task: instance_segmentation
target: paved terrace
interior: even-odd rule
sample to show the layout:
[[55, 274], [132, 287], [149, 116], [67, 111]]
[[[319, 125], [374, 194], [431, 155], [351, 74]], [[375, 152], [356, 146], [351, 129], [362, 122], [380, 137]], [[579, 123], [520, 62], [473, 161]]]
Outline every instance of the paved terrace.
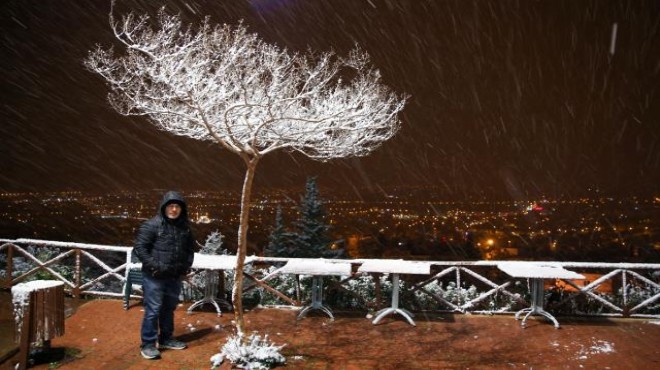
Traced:
[[[432, 314], [416, 313], [417, 326], [412, 326], [399, 316], [386, 317], [378, 326], [358, 313], [335, 312], [336, 321], [330, 321], [325, 315], [309, 313], [309, 317], [296, 321], [297, 309], [257, 308], [248, 311], [245, 318], [248, 329], [267, 335], [277, 344], [286, 344], [282, 351], [287, 358], [287, 369], [654, 369], [660, 368], [660, 321], [656, 319], [588, 318], [560, 318], [562, 328], [556, 329], [544, 319], [532, 318], [525, 329], [510, 315], [494, 315]], [[143, 313], [141, 304], [135, 304], [126, 312], [119, 299], [96, 299], [82, 304], [66, 321], [66, 335], [51, 340], [54, 352], [61, 354], [31, 368], [36, 369], [180, 369], [209, 369], [211, 356], [219, 351], [227, 336], [233, 332], [231, 312], [219, 317], [212, 310], [186, 313], [188, 304], [181, 305], [175, 315], [176, 328], [175, 335], [189, 344], [189, 348], [183, 351], [164, 350], [161, 360], [144, 360], [139, 353], [139, 325]], [[11, 369], [15, 360], [16, 356], [2, 363], [1, 368]], [[230, 369], [231, 365], [226, 362], [219, 369]], [[72, 300], [67, 299], [69, 309]], [[9, 334], [3, 330], [2, 336]]]

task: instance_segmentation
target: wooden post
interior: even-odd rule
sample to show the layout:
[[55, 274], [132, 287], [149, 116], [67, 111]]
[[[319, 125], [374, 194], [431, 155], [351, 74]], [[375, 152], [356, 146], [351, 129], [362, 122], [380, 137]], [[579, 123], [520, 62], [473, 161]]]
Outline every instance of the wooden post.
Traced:
[[31, 299], [28, 304], [23, 307], [23, 313], [22, 320], [19, 331], [16, 332], [16, 337], [19, 343], [19, 363], [18, 369], [23, 370], [27, 368], [28, 361], [30, 349], [30, 336], [25, 334], [31, 332], [32, 328], [31, 328], [33, 305]]

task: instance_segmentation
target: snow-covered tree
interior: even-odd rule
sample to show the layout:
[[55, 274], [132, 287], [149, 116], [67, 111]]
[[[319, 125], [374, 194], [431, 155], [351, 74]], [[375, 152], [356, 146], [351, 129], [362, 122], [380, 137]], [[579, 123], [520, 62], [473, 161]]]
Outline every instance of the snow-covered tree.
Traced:
[[283, 222], [281, 205], [276, 208], [275, 222], [268, 237], [268, 244], [264, 250], [264, 256], [275, 256], [279, 257], [284, 256], [288, 256], [288, 246], [289, 244], [286, 229]]
[[173, 134], [214, 143], [239, 156], [244, 161], [246, 168], [242, 191], [237, 258], [233, 294], [237, 331], [242, 334], [244, 329], [242, 300], [243, 270], [247, 244], [248, 220], [252, 187], [257, 165], [264, 156], [278, 150], [296, 152], [321, 161], [369, 154], [396, 133], [400, 125], [398, 114], [404, 107], [406, 101], [382, 83], [379, 71], [371, 67], [368, 54], [357, 48], [343, 58], [331, 52], [300, 54], [264, 42], [255, 34], [250, 34], [244, 26], [212, 25], [208, 17], [199, 27], [183, 26], [179, 16], [168, 15], [162, 8], [155, 23], [147, 16], [126, 15], [117, 21], [110, 11], [110, 24], [116, 38], [126, 50], [119, 55], [111, 48], [95, 47], [84, 62], [87, 68], [103, 77], [110, 89], [108, 101], [119, 114], [142, 116], [157, 127]]
[[217, 230], [210, 233], [207, 237], [204, 245], [200, 249], [199, 253], [212, 255], [227, 254], [227, 249], [222, 248], [224, 236], [222, 233]]
[[326, 223], [326, 211], [322, 200], [320, 197], [315, 177], [309, 177], [306, 183], [306, 190], [299, 207], [299, 217], [293, 224], [295, 230], [291, 235], [292, 257], [307, 258], [340, 258], [343, 254], [343, 249], [335, 250], [331, 249], [332, 240], [329, 234], [330, 225]]

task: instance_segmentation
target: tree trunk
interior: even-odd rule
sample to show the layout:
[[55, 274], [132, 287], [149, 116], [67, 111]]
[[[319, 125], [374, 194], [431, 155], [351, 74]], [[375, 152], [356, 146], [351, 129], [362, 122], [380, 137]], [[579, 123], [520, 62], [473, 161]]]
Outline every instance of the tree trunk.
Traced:
[[242, 294], [243, 292], [243, 280], [244, 276], [243, 272], [247, 249], [247, 235], [249, 219], [250, 203], [252, 186], [256, 168], [259, 158], [257, 157], [245, 161], [247, 166], [244, 181], [242, 192], [240, 218], [238, 234], [238, 239], [237, 260], [235, 270], [235, 276], [232, 294], [232, 298], [234, 309], [237, 333], [240, 337], [245, 333], [243, 314]]

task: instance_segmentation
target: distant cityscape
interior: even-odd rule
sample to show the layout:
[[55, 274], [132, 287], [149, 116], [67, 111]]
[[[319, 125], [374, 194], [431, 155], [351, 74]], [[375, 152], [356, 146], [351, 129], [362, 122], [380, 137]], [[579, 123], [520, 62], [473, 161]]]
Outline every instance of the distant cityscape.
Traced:
[[[427, 260], [446, 260], [509, 259], [610, 262], [660, 262], [660, 197], [631, 197], [620, 199], [598, 196], [575, 199], [540, 199], [529, 201], [489, 201], [479, 200], [456, 202], [435, 199], [432, 189], [400, 188], [376, 195], [361, 196], [321, 192], [335, 248], [344, 248], [350, 258], [397, 258]], [[0, 193], [0, 239], [29, 238], [73, 242], [130, 246], [141, 222], [153, 216], [163, 190], [138, 193], [91, 194], [78, 192], [44, 193]], [[193, 192], [185, 194], [189, 204], [189, 211], [197, 241], [202, 244], [210, 233], [217, 230], [225, 236], [224, 245], [230, 252], [236, 250], [240, 194], [233, 192]], [[248, 254], [261, 255], [275, 221], [276, 209], [281, 206], [285, 226], [296, 220], [301, 191], [273, 190], [260, 192], [253, 197], [248, 234]]]

